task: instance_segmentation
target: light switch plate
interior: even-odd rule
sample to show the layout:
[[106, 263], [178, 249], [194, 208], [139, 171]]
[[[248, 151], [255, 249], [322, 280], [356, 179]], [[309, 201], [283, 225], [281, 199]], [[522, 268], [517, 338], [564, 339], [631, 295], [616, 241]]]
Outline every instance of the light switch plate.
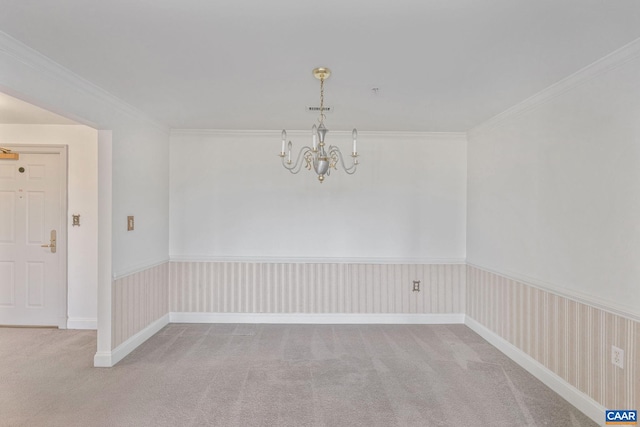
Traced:
[[127, 231], [133, 231], [134, 229], [134, 216], [127, 216]]

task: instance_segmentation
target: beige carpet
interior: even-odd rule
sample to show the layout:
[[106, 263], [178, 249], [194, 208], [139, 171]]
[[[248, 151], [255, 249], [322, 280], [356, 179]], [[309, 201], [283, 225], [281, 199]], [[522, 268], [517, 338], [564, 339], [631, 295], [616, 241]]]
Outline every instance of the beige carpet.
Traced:
[[560, 426], [596, 426], [593, 422], [466, 327], [461, 325], [290, 325], [170, 324], [112, 369], [91, 368], [96, 345], [95, 332], [0, 328], [0, 426], [411, 426]]

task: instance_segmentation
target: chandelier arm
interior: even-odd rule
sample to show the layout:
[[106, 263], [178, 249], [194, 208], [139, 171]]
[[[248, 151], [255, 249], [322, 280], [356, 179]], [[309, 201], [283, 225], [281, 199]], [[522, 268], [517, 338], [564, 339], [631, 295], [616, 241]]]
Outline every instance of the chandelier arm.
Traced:
[[320, 89], [319, 126], [314, 125], [312, 128], [312, 147], [307, 146], [303, 146], [300, 150], [294, 162], [291, 161], [293, 148], [291, 140], [286, 145], [286, 131], [282, 130], [282, 148], [279, 154], [282, 160], [283, 167], [293, 174], [298, 174], [303, 165], [309, 170], [315, 172], [320, 183], [324, 181], [326, 176], [331, 175], [331, 169], [337, 169], [337, 165], [340, 164], [346, 173], [350, 175], [354, 174], [359, 163], [356, 145], [357, 143], [357, 130], [353, 128], [352, 135], [353, 139], [352, 162], [350, 166], [346, 165], [344, 157], [338, 147], [334, 146], [329, 146], [328, 150], [325, 150], [325, 137], [328, 131], [324, 124], [324, 120], [326, 119], [324, 101], [324, 84], [326, 79], [330, 76], [331, 72], [327, 67], [318, 67], [313, 70], [313, 76], [320, 80]]
[[335, 146], [330, 146], [329, 149], [329, 154], [335, 153], [339, 159], [342, 166], [345, 172], [350, 175], [355, 174], [358, 163], [355, 157], [354, 158], [352, 165], [349, 167], [346, 166], [343, 156], [339, 148]]
[[303, 146], [300, 150], [298, 154], [295, 162], [289, 166], [287, 161], [285, 159], [286, 155], [281, 157], [283, 167], [293, 174], [297, 174], [301, 169], [303, 164], [304, 163], [300, 161], [303, 155], [304, 155], [308, 152], [312, 152], [312, 149], [308, 146]]

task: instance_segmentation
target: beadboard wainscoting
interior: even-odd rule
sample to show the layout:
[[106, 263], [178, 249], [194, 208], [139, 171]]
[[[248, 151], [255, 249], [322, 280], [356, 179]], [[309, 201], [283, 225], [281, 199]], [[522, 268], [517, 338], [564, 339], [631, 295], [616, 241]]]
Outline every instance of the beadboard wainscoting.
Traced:
[[[573, 398], [556, 389], [564, 397], [592, 418], [600, 420], [604, 417], [603, 408], [614, 409], [640, 409], [640, 362], [640, 325], [636, 321], [542, 289], [472, 266], [467, 266], [467, 324], [524, 366], [522, 358], [507, 347], [513, 346], [551, 372], [541, 374], [563, 386], [561, 379], [579, 392], [574, 392]], [[624, 350], [624, 369], [617, 367], [611, 363], [612, 344]]]
[[[232, 321], [242, 322], [242, 314], [246, 315], [247, 320], [305, 322], [305, 314], [328, 315], [309, 317], [317, 322], [349, 323], [360, 320], [367, 323], [394, 323], [392, 314], [404, 314], [403, 323], [411, 323], [411, 315], [434, 315], [421, 319], [435, 322], [439, 319], [453, 324], [464, 321], [466, 269], [464, 264], [361, 264], [339, 263], [271, 263], [249, 262], [170, 262], [170, 308], [172, 321], [207, 321], [224, 321], [226, 315]], [[420, 280], [420, 292], [413, 291], [413, 280]], [[255, 314], [265, 314], [261, 318]]]
[[[132, 339], [134, 348], [156, 332], [148, 327], [155, 324], [161, 319], [166, 318], [168, 324], [169, 300], [168, 284], [169, 272], [169, 262], [165, 262], [138, 272], [113, 280], [112, 316], [112, 349], [116, 350]], [[139, 333], [143, 333], [147, 337], [140, 341]]]

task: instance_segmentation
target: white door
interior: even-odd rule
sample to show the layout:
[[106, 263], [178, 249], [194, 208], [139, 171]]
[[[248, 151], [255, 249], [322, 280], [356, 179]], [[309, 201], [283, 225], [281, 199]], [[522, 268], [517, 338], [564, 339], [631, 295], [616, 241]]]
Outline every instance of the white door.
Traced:
[[62, 157], [65, 152], [51, 153], [29, 153], [19, 149], [13, 149], [21, 154], [19, 160], [0, 160], [0, 325], [57, 326], [66, 328], [66, 279], [66, 228], [62, 222], [66, 215], [66, 167]]

